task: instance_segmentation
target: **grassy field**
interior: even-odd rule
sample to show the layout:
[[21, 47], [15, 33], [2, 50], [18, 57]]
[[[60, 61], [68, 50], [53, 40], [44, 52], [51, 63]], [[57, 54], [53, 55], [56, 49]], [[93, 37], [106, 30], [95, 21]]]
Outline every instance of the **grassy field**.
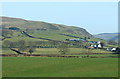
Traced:
[[[57, 48], [36, 48], [36, 51], [32, 53], [35, 54], [59, 54], [58, 50], [59, 51]], [[69, 50], [68, 54], [71, 53], [85, 53], [86, 49], [80, 48], [69, 48]], [[98, 49], [93, 49], [92, 51], [91, 49], [91, 53], [114, 53], [112, 52]], [[5, 48], [7, 49], [3, 48], [2, 51], [3, 55], [4, 53], [8, 54], [6, 53], [11, 54], [16, 52], [10, 51], [12, 50]], [[27, 53], [26, 51], [25, 53]]]
[[8, 38], [3, 41], [4, 42], [6, 40], [13, 41], [11, 42], [16, 42], [20, 40], [23, 40], [27, 42], [30, 41], [47, 41], [45, 40], [33, 38], [30, 38], [26, 36], [20, 32], [18, 31], [19, 32], [14, 31], [12, 36], [9, 36], [12, 38]]
[[69, 39], [74, 37], [63, 36], [65, 35], [59, 35], [67, 32], [61, 31], [63, 32], [57, 31], [51, 31], [53, 32], [49, 31], [36, 31], [33, 33], [28, 33], [33, 36], [38, 37], [46, 38], [54, 40], [66, 41], [66, 39]]
[[[56, 48], [37, 48], [35, 52], [32, 53], [34, 54], [60, 54], [59, 50]], [[86, 55], [70, 55], [71, 53], [75, 54], [73, 53], [85, 53], [86, 49], [78, 48], [69, 48], [69, 52], [65, 54], [68, 54], [65, 56], [88, 56]], [[118, 55], [116, 54], [96, 54], [92, 55], [88, 55], [91, 56], [95, 56], [102, 57], [100, 56], [109, 57], [118, 57]], [[17, 54], [17, 53], [7, 48], [3, 48], [2, 50], [2, 54]], [[95, 49], [90, 51], [92, 52], [90, 53], [113, 53], [113, 52], [101, 50], [99, 49]], [[24, 52], [24, 53], [28, 53], [29, 54], [28, 52]]]
[[118, 59], [116, 58], [53, 58], [35, 57], [3, 57], [2, 68], [2, 73], [3, 77], [117, 77], [118, 75]]

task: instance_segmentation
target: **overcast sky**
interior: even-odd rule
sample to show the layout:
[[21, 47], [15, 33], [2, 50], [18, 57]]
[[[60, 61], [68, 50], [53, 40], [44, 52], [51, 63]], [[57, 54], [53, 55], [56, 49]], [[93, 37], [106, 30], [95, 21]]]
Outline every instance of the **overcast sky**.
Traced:
[[26, 19], [29, 20], [43, 21], [53, 23], [62, 24], [67, 25], [80, 27], [84, 28], [89, 32], [92, 34], [105, 33], [113, 33], [118, 31], [118, 3], [116, 2], [4, 2], [6, 3], [2, 3], [2, 14], [1, 16], [13, 17]]

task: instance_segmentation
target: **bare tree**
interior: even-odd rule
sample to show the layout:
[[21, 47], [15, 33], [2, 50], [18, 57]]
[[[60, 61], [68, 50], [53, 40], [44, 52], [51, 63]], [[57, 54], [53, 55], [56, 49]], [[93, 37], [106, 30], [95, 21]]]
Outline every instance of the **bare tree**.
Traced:
[[68, 45], [64, 43], [60, 43], [58, 47], [59, 52], [62, 54], [67, 54], [65, 53], [69, 52]]
[[18, 48], [18, 51], [21, 51], [23, 54], [27, 49], [27, 47], [26, 46], [22, 46]]
[[23, 40], [19, 40], [21, 41], [18, 41], [18, 45], [19, 45], [18, 51], [20, 51], [24, 53], [27, 49], [26, 44], [27, 43]]
[[92, 54], [92, 50], [90, 49], [82, 49], [82, 53], [85, 53], [88, 58], [91, 52]]

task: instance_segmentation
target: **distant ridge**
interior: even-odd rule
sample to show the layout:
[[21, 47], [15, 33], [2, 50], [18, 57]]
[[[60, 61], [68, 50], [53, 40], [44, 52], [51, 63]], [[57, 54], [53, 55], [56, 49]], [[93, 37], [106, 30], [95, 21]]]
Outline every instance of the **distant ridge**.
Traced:
[[94, 37], [102, 39], [109, 41], [112, 40], [116, 42], [118, 42], [118, 35], [120, 35], [120, 33], [102, 33], [100, 34], [94, 35]]

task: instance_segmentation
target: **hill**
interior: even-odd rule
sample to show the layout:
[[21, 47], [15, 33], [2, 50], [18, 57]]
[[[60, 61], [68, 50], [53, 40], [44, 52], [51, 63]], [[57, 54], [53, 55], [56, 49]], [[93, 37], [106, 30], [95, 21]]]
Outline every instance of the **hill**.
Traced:
[[94, 37], [102, 39], [107, 40], [107, 41], [112, 40], [116, 42], [118, 42], [118, 33], [103, 33], [95, 35], [94, 36]]
[[79, 27], [71, 26], [69, 26], [58, 24], [49, 23], [40, 21], [34, 21], [26, 20], [18, 18], [14, 18], [6, 17], [0, 17], [0, 20], [2, 18], [2, 23], [3, 29], [11, 27], [17, 27], [23, 30], [31, 29], [36, 30], [52, 31], [50, 32], [55, 31], [63, 33], [64, 33], [74, 34], [79, 35], [77, 34], [82, 35], [85, 36], [83, 35], [90, 37], [92, 37], [92, 35], [84, 29]]
[[[4, 17], [0, 17], [1, 20], [2, 18], [1, 26], [2, 24], [2, 36], [1, 34], [3, 42], [6, 40], [8, 40], [12, 42], [17, 42], [21, 40], [23, 40], [27, 42], [27, 43], [32, 42], [44, 41], [46, 44], [51, 42], [48, 41], [65, 42], [69, 42], [65, 39], [79, 39], [77, 38], [83, 39], [83, 43], [82, 41], [81, 44], [82, 42], [84, 47], [87, 43], [86, 41], [88, 40], [89, 41], [99, 41], [103, 42], [107, 44], [107, 41], [97, 38], [94, 38], [94, 36], [88, 32], [87, 33], [86, 29], [74, 26], [70, 26], [58, 24], [49, 23], [40, 21], [36, 21], [26, 20], [18, 18]], [[76, 44], [78, 43], [76, 42], [77, 43], [73, 45], [74, 46], [78, 45]], [[71, 45], [72, 47], [72, 43]]]

